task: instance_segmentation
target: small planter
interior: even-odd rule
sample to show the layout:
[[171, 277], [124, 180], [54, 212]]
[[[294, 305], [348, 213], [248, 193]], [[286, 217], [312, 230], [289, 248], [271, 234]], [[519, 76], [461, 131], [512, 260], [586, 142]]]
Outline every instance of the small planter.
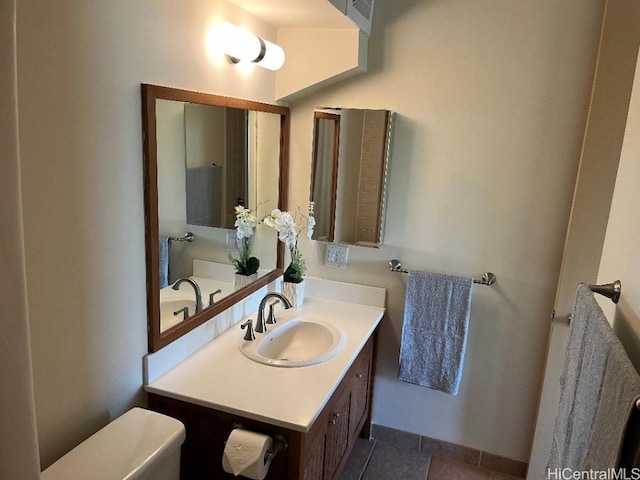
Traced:
[[291, 303], [294, 308], [298, 308], [301, 307], [304, 301], [304, 290], [305, 284], [304, 279], [301, 283], [283, 282], [282, 285], [282, 293]]
[[244, 275], [236, 273], [234, 277], [234, 292], [250, 284], [256, 280], [258, 276], [257, 272], [251, 275]]

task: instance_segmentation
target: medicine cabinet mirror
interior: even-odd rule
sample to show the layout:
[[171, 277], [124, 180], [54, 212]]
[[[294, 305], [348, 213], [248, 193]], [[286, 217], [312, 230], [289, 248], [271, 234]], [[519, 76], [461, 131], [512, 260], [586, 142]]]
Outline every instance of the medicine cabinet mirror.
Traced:
[[[251, 209], [260, 218], [275, 208], [286, 209], [289, 120], [289, 109], [285, 107], [174, 88], [142, 84], [142, 95], [148, 330], [149, 352], [155, 352], [243, 299], [283, 273], [283, 248], [270, 229], [259, 227], [254, 230], [252, 254], [260, 260], [260, 270], [244, 286], [237, 281], [228, 254], [237, 254], [234, 207], [239, 204]], [[175, 291], [170, 286], [185, 276], [195, 281], [201, 290], [202, 309], [195, 313], [195, 289], [186, 281]]]
[[386, 197], [387, 173], [390, 154], [393, 119], [393, 113], [387, 110], [338, 108], [315, 108], [314, 121], [310, 198], [315, 205], [316, 226], [312, 238], [316, 240], [376, 248], [382, 246]]

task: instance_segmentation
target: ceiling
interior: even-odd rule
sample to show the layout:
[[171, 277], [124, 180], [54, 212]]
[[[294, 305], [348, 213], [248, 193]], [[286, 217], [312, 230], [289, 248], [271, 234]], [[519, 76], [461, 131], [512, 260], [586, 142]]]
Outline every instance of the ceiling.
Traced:
[[350, 29], [357, 28], [353, 23], [327, 0], [228, 0], [236, 5], [277, 28], [343, 28]]

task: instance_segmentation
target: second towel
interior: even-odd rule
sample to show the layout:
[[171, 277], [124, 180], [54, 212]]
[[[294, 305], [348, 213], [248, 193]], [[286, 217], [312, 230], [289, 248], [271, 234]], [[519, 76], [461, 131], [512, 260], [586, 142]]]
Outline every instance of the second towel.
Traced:
[[442, 391], [449, 394], [457, 395], [461, 379], [467, 339], [468, 322], [470, 313], [473, 279], [443, 274], [412, 271], [408, 276], [398, 378], [403, 381]]

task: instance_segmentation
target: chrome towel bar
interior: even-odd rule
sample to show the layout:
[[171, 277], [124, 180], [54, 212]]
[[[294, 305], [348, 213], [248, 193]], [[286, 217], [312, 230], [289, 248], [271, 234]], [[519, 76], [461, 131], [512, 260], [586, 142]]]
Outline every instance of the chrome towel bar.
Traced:
[[[481, 279], [474, 279], [473, 282], [477, 284], [486, 285], [492, 285], [496, 282], [497, 278], [494, 273], [488, 272], [482, 273]], [[400, 261], [394, 259], [389, 261], [389, 267], [391, 271], [395, 272], [404, 273], [408, 273], [407, 269], [403, 269]]]
[[170, 242], [171, 241], [184, 242], [192, 242], [194, 239], [194, 234], [190, 232], [186, 232], [183, 237], [169, 237]]

